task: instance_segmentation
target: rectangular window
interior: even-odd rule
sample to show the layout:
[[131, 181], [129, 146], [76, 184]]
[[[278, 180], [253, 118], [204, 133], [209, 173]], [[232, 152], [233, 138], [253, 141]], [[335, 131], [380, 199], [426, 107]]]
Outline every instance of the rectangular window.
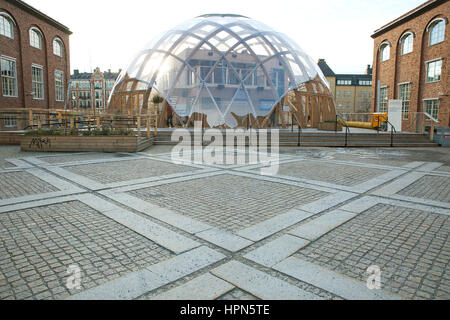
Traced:
[[42, 100], [44, 99], [44, 84], [43, 71], [43, 67], [35, 65], [33, 65], [32, 68], [32, 87], [33, 99]]
[[61, 71], [55, 71], [55, 95], [56, 101], [61, 102], [65, 101], [64, 100], [64, 73]]
[[352, 81], [350, 80], [337, 80], [337, 85], [352, 85]]
[[439, 101], [438, 99], [435, 99], [431, 100], [425, 100], [425, 112], [426, 112], [431, 115], [434, 119], [438, 120], [439, 110]]
[[427, 77], [426, 82], [429, 83], [433, 82], [437, 82], [441, 80], [442, 64], [442, 60], [435, 60], [437, 61], [428, 62], [427, 65]]
[[363, 80], [359, 80], [359, 85], [364, 86], [370, 86], [372, 85], [372, 81]]
[[17, 97], [17, 82], [16, 63], [14, 60], [5, 58], [2, 57], [0, 67], [1, 71], [2, 85], [2, 95], [5, 97]]
[[407, 84], [403, 84], [399, 85], [399, 97], [401, 101], [402, 99], [402, 108], [403, 120], [407, 120], [409, 119], [410, 101], [410, 93], [411, 85], [412, 84], [408, 83]]
[[5, 115], [4, 120], [4, 126], [7, 128], [16, 128], [17, 126], [17, 120], [16, 116], [10, 115]]
[[387, 112], [388, 100], [388, 88], [386, 87], [382, 88], [381, 87], [379, 100], [380, 102], [380, 108], [379, 112], [383, 113]]

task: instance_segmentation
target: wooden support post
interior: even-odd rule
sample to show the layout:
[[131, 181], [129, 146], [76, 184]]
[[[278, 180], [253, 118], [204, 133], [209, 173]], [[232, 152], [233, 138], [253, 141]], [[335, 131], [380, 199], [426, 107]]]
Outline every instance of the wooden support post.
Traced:
[[97, 129], [100, 129], [101, 121], [100, 116], [97, 116], [96, 119], [96, 125]]
[[33, 116], [33, 112], [31, 108], [29, 111], [29, 125], [31, 128], [32, 130], [34, 125]]
[[137, 131], [139, 136], [140, 136], [141, 130], [141, 117], [139, 116], [137, 116]]
[[147, 134], [147, 138], [150, 139], [151, 137], [150, 122], [150, 116], [147, 116], [146, 118]]
[[74, 127], [74, 117], [72, 116], [70, 116], [70, 129], [73, 129]]
[[41, 119], [39, 114], [38, 116], [38, 121], [37, 119], [38, 125], [38, 129], [41, 129]]

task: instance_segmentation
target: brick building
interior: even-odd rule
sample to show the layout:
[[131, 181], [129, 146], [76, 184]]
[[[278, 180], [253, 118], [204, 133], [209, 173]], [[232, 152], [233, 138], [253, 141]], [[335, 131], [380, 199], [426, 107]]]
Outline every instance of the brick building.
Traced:
[[97, 111], [103, 111], [107, 105], [107, 103], [115, 82], [120, 72], [118, 73], [114, 73], [110, 70], [102, 73], [98, 67], [93, 73], [80, 73], [79, 70], [74, 70], [74, 73], [71, 77], [70, 87], [71, 103], [72, 109], [91, 109]]
[[372, 69], [370, 65], [367, 68], [365, 74], [335, 74], [333, 70], [328, 65], [324, 59], [320, 59], [318, 63], [319, 68], [321, 69], [329, 83], [331, 91], [335, 99], [336, 105], [336, 111], [340, 113], [371, 113], [372, 84]]
[[[16, 0], [0, 0], [0, 69], [1, 74], [0, 89], [0, 109], [11, 108], [41, 108], [46, 109], [51, 108], [64, 109], [70, 73], [69, 40], [71, 32], [68, 28], [22, 1]], [[12, 119], [4, 119], [0, 126], [15, 128], [16, 122]]]
[[374, 62], [373, 111], [386, 111], [388, 107], [388, 101], [392, 99], [402, 100], [403, 108], [403, 128], [409, 131], [415, 131], [432, 124], [422, 113], [426, 112], [439, 121], [439, 126], [449, 126], [449, 98], [448, 85], [449, 81], [448, 62], [450, 51], [449, 33], [447, 29], [450, 10], [450, 2], [446, 0], [430, 0], [418, 7], [377, 30], [372, 36], [374, 40]]

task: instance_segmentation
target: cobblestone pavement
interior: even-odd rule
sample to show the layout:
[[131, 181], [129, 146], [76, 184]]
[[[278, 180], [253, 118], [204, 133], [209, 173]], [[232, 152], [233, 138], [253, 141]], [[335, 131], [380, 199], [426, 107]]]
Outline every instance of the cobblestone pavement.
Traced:
[[412, 184], [406, 188], [400, 191], [398, 194], [413, 197], [433, 200], [446, 202], [450, 202], [450, 181], [449, 177], [442, 176], [425, 176], [416, 182]]
[[58, 190], [57, 188], [43, 181], [31, 174], [26, 172], [6, 172], [4, 173], [0, 173], [0, 200], [12, 198], [16, 198], [25, 196], [45, 193], [54, 192]]
[[365, 212], [343, 226], [331, 232], [298, 253], [302, 257], [312, 262], [316, 262], [338, 272], [363, 281], [367, 278], [366, 271], [372, 264], [381, 267], [383, 284], [388, 290], [408, 298], [443, 299], [450, 299], [450, 270], [448, 265], [450, 258], [450, 218], [447, 216], [410, 209], [386, 205], [381, 205]]
[[148, 188], [131, 192], [133, 195], [162, 207], [166, 208], [228, 231], [238, 231], [273, 217], [281, 213], [285, 213], [297, 206], [315, 201], [327, 195], [326, 193], [315, 190], [231, 175], [222, 175], [213, 177]]
[[117, 153], [118, 154], [106, 153], [87, 153], [85, 154], [75, 154], [60, 156], [42, 157], [41, 160], [48, 163], [52, 164], [61, 163], [73, 162], [82, 161], [94, 160], [105, 159], [113, 159], [120, 158], [129, 157], [129, 155]]
[[144, 238], [131, 232], [121, 225], [111, 221], [80, 202], [69, 202], [61, 204], [12, 212], [0, 215], [0, 250], [2, 259], [0, 261], [0, 292], [0, 298], [29, 299], [64, 299], [77, 291], [67, 289], [65, 285], [68, 278], [67, 267], [71, 265], [79, 265], [83, 272], [82, 287], [88, 289], [160, 261], [170, 258], [172, 254], [167, 250]]
[[307, 179], [315, 180], [332, 183], [337, 185], [354, 186], [370, 180], [385, 173], [384, 170], [369, 168], [363, 168], [355, 166], [330, 164], [331, 163], [320, 163], [320, 170], [318, 170], [318, 165], [316, 161], [304, 161], [296, 162], [280, 165], [279, 175], [292, 176]]
[[[157, 146], [139, 154], [72, 154], [22, 153], [18, 147], [0, 147], [0, 299], [179, 299], [194, 300], [215, 299], [224, 300], [401, 299], [450, 300], [450, 151], [446, 149], [349, 149], [337, 148], [283, 149], [278, 175], [268, 176], [257, 170], [266, 165], [229, 164], [223, 166], [176, 164], [170, 162], [172, 147]], [[381, 288], [372, 290], [367, 285], [371, 275], [369, 267], [375, 267]], [[99, 184], [91, 188], [88, 179]]]
[[137, 179], [161, 176], [175, 173], [179, 173], [196, 170], [194, 168], [158, 161], [144, 159], [140, 160], [134, 160], [119, 162], [93, 164], [68, 167], [67, 170], [74, 173], [88, 178], [95, 181], [105, 184], [125, 181]]

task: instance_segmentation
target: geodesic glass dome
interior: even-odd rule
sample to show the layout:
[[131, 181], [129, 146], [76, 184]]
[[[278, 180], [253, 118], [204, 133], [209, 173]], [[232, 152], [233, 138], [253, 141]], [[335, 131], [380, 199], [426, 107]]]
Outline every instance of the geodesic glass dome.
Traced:
[[[135, 57], [129, 66], [120, 75], [114, 87], [110, 101], [110, 109], [131, 108], [137, 112], [146, 112], [152, 95], [158, 94], [165, 99], [166, 107], [185, 123], [195, 114], [202, 114], [210, 127], [227, 126], [233, 128], [237, 126], [239, 118], [252, 116], [255, 121], [270, 116], [277, 106], [286, 109], [285, 97], [290, 92], [301, 88], [314, 94], [329, 95], [328, 84], [318, 66], [296, 43], [286, 36], [261, 23], [243, 16], [211, 14], [197, 17], [182, 24], [149, 42]], [[304, 84], [310, 82], [315, 83], [307, 89]]]

